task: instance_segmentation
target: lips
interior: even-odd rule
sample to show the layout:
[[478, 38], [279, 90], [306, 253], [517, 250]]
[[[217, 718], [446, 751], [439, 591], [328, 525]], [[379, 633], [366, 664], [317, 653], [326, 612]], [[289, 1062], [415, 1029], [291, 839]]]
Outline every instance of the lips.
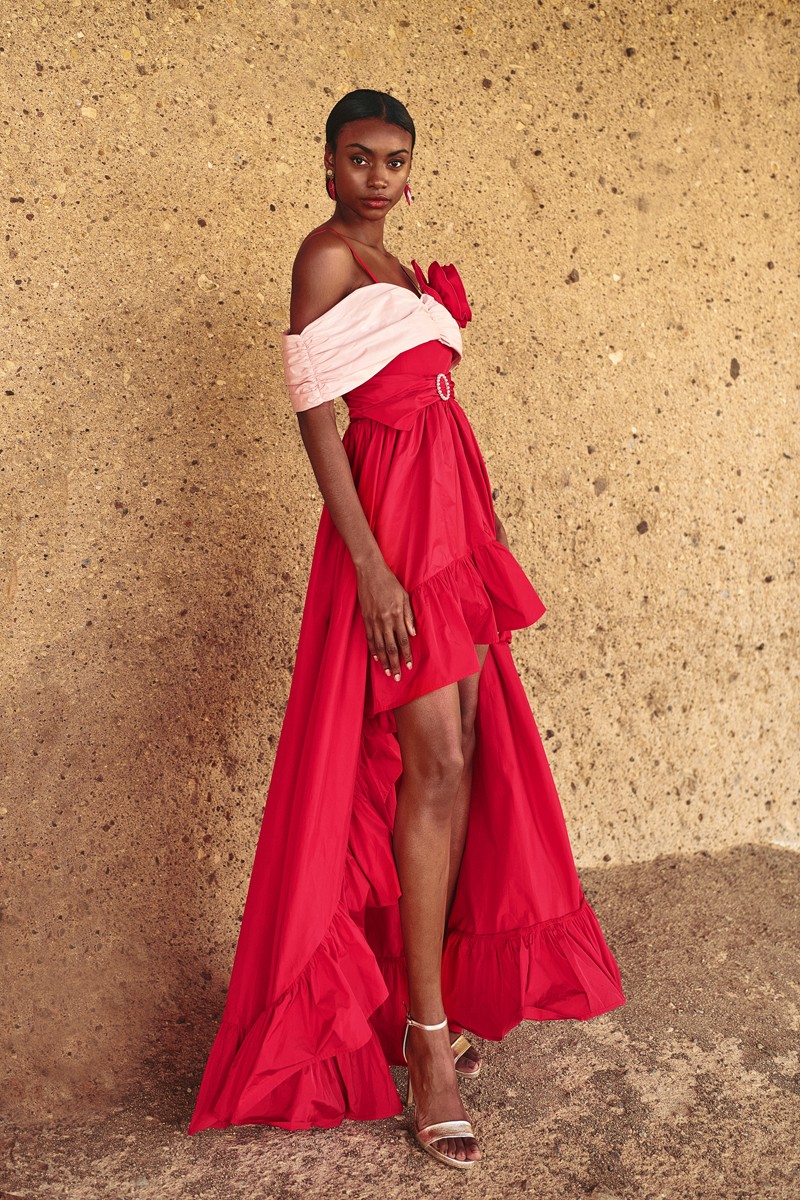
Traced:
[[378, 197], [368, 197], [363, 199], [363, 203], [375, 208], [384, 207], [389, 204], [388, 198]]

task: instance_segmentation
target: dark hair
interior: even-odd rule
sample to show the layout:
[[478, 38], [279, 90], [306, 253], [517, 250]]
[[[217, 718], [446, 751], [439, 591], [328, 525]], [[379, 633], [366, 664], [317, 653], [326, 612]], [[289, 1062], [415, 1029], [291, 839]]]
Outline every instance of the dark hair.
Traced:
[[340, 128], [348, 122], [370, 118], [378, 118], [402, 128], [411, 135], [413, 152], [415, 137], [415, 129], [413, 121], [405, 106], [398, 100], [387, 93], [370, 89], [357, 89], [343, 96], [333, 107], [327, 119], [325, 130], [326, 140], [335, 151]]

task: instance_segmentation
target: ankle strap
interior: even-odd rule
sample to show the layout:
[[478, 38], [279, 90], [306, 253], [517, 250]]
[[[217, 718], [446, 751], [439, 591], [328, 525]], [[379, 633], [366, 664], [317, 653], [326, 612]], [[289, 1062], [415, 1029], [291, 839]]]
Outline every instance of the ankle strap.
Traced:
[[431, 1025], [425, 1024], [418, 1022], [411, 1017], [407, 1004], [403, 1003], [406, 1011], [406, 1022], [403, 1040], [402, 1052], [404, 1060], [407, 1061], [406, 1052], [406, 1044], [410, 1026], [414, 1026], [427, 1031], [436, 1031], [445, 1028], [448, 1024], [448, 1018], [446, 1017], [439, 1023]]
[[448, 1018], [446, 1017], [440, 1022], [436, 1024], [426, 1024], [418, 1022], [412, 1018], [407, 1009], [406, 1014], [406, 1024], [412, 1026], [420, 1028], [427, 1031], [436, 1031], [444, 1028], [448, 1023]]
[[405, 1019], [405, 1024], [410, 1025], [416, 1025], [417, 1030], [444, 1030], [444, 1028], [447, 1023], [447, 1019], [445, 1015], [444, 1021], [439, 1021], [439, 1025], [423, 1025], [421, 1021], [416, 1021], [408, 1015]]

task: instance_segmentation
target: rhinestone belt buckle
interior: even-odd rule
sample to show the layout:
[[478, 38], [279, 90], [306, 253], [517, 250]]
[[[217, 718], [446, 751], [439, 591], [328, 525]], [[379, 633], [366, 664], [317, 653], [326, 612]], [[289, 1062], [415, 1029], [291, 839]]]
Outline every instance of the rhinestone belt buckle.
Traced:
[[[436, 385], [437, 391], [441, 399], [445, 401], [450, 399], [451, 393], [451, 385], [446, 373], [440, 372], [436, 378]], [[442, 384], [443, 384], [447, 391], [443, 391]]]

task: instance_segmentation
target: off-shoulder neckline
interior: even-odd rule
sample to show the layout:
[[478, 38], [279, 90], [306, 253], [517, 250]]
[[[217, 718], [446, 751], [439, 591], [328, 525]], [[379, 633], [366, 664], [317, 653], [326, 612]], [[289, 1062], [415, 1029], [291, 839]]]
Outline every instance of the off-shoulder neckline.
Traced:
[[329, 315], [354, 296], [363, 291], [377, 287], [394, 289], [408, 294], [415, 303], [421, 303], [427, 293], [420, 292], [419, 294], [414, 293], [411, 289], [399, 284], [387, 281], [377, 281], [377, 282], [361, 285], [349, 292], [327, 310], [311, 321], [298, 333], [294, 334], [289, 331], [284, 331], [284, 337], [302, 337], [310, 329]]

